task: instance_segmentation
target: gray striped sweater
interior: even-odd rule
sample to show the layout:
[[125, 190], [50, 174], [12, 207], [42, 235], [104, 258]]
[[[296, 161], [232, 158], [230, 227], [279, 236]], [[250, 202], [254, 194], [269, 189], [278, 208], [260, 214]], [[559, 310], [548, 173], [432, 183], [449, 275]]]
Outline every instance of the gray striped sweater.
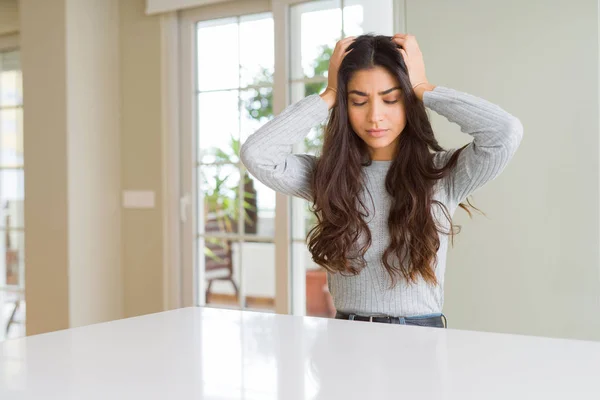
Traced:
[[[366, 267], [356, 276], [328, 274], [328, 284], [337, 311], [367, 315], [415, 316], [442, 312], [444, 301], [444, 282], [448, 236], [440, 233], [440, 246], [437, 256], [436, 274], [439, 284], [433, 287], [420, 278], [416, 284], [400, 279], [398, 284], [392, 288], [390, 278], [382, 263], [382, 256], [390, 241], [387, 219], [392, 199], [385, 189], [385, 180], [391, 161], [374, 161], [369, 167], [363, 167], [365, 178], [364, 198], [370, 200], [363, 202], [369, 209], [368, 226], [371, 232], [372, 244], [365, 255]], [[473, 140], [460, 155], [456, 166], [448, 177], [438, 181], [434, 188], [434, 199], [443, 203], [452, 216], [459, 203], [477, 189], [500, 174], [519, 146], [523, 133], [523, 128], [519, 120], [496, 105], [471, 95], [447, 88], [438, 86], [432, 91], [425, 92], [423, 99], [425, 106], [459, 125], [462, 131], [472, 136]], [[319, 95], [311, 95], [288, 107], [280, 114], [263, 126], [246, 140], [241, 149], [242, 161], [252, 175], [265, 185], [278, 192], [312, 201], [309, 181], [317, 159], [313, 155], [292, 154], [292, 146], [304, 139], [311, 129], [328, 117], [328, 107]], [[435, 153], [434, 161], [438, 167], [444, 165], [455, 150]], [[432, 212], [437, 221], [447, 230], [450, 226], [437, 206]], [[368, 196], [367, 189], [373, 200]]]

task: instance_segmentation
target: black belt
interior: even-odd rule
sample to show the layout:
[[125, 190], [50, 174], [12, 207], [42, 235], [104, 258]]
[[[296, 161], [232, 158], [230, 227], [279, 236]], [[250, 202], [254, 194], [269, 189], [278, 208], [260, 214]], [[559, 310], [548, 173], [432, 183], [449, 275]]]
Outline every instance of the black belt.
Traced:
[[338, 311], [335, 317], [337, 319], [342, 319], [359, 321], [372, 322], [396, 324], [401, 324], [434, 327], [442, 327], [447, 328], [447, 321], [445, 315], [429, 317], [403, 317], [381, 316], [365, 316], [354, 314], [343, 313]]

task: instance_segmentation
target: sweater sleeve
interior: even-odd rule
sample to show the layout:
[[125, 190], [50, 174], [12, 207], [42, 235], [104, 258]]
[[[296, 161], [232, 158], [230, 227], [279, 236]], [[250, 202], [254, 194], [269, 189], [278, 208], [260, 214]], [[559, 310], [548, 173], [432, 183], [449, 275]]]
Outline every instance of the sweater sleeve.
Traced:
[[[465, 147], [458, 158], [458, 162], [448, 178], [448, 188], [450, 198], [454, 204], [459, 204], [476, 190], [499, 175], [515, 153], [520, 144], [523, 134], [523, 126], [519, 120], [496, 105], [474, 96], [454, 90], [438, 86], [432, 91], [424, 92], [424, 105], [452, 122], [458, 124], [463, 132], [473, 137], [473, 141]], [[439, 164], [444, 165], [456, 149], [446, 152], [437, 154]]]
[[316, 164], [316, 159], [313, 155], [292, 153], [292, 146], [305, 138], [311, 129], [323, 121], [328, 116], [328, 106], [318, 94], [313, 94], [289, 106], [281, 113], [259, 129], [246, 140], [241, 149], [241, 160], [251, 174], [267, 187], [284, 194], [311, 200], [310, 180]]

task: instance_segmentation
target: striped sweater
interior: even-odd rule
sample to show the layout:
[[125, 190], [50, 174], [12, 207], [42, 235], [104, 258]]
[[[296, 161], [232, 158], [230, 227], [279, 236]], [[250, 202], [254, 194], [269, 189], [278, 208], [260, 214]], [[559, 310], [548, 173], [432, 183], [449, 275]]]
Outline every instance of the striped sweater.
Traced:
[[[391, 198], [385, 189], [385, 178], [392, 161], [373, 161], [372, 165], [363, 168], [365, 183], [363, 194], [370, 215], [366, 221], [371, 232], [372, 243], [365, 255], [366, 267], [357, 275], [328, 274], [328, 284], [336, 309], [343, 312], [365, 315], [415, 316], [442, 312], [444, 301], [444, 282], [448, 236], [439, 234], [440, 243], [435, 271], [439, 284], [433, 287], [419, 277], [416, 284], [400, 279], [397, 285], [391, 288], [391, 280], [382, 263], [382, 256], [390, 241], [387, 220], [391, 204]], [[523, 134], [523, 128], [519, 120], [496, 105], [474, 96], [444, 87], [437, 86], [434, 90], [424, 93], [423, 100], [426, 107], [445, 117], [451, 122], [458, 124], [463, 132], [472, 136], [473, 140], [460, 155], [456, 166], [447, 177], [438, 181], [434, 188], [434, 199], [443, 203], [452, 216], [458, 206], [467, 196], [500, 174], [518, 148]], [[283, 112], [267, 123], [248, 138], [241, 148], [242, 161], [250, 173], [267, 186], [278, 192], [312, 201], [310, 178], [317, 159], [313, 155], [292, 154], [292, 146], [304, 139], [311, 129], [325, 120], [328, 115], [328, 106], [319, 95], [315, 94], [287, 107]], [[434, 163], [439, 167], [445, 165], [454, 150], [434, 153]], [[437, 221], [447, 230], [450, 226], [437, 206], [432, 212]]]

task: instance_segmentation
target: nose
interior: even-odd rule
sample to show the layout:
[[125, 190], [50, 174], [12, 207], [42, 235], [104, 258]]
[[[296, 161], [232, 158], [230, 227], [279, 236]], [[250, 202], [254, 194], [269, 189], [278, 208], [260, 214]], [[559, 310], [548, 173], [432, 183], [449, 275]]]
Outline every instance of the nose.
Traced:
[[370, 107], [368, 114], [368, 122], [371, 123], [376, 123], [382, 121], [383, 117], [383, 111], [381, 105], [377, 104], [377, 102], [374, 102]]

